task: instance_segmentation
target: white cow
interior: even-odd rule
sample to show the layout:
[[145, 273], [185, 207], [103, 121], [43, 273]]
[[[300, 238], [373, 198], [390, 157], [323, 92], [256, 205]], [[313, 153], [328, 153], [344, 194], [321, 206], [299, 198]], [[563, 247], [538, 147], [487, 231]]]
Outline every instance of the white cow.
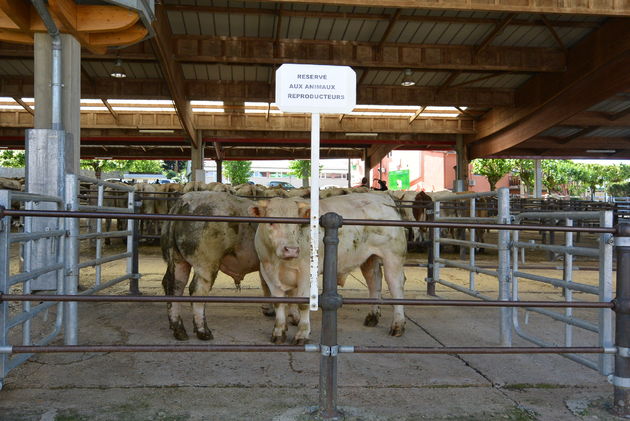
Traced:
[[[381, 298], [381, 281], [379, 263], [382, 263], [386, 281], [392, 298], [403, 298], [404, 273], [403, 267], [406, 251], [405, 230], [401, 227], [359, 226], [347, 225], [339, 229], [338, 264], [338, 284], [343, 285], [346, 276], [359, 266], [367, 282], [370, 298]], [[265, 279], [272, 296], [309, 296], [309, 229], [307, 225], [287, 224], [266, 224], [259, 224], [254, 242], [260, 261], [261, 276]], [[328, 198], [320, 201], [321, 214], [335, 212], [346, 218], [400, 220], [400, 216], [391, 197], [385, 193], [361, 193]], [[288, 198], [262, 201], [249, 209], [251, 215], [273, 217], [310, 217], [310, 204], [304, 199]], [[300, 318], [293, 344], [303, 344], [308, 340], [310, 332], [309, 312], [307, 303], [299, 306]], [[276, 306], [276, 321], [271, 340], [275, 343], [283, 343], [286, 338], [286, 305], [280, 304]], [[390, 331], [391, 336], [403, 335], [405, 322], [403, 306], [398, 305], [394, 307], [394, 317]], [[376, 326], [380, 314], [380, 308], [374, 305], [363, 323], [367, 326]], [[320, 273], [322, 273], [323, 255], [323, 229], [320, 235]]]
[[[237, 287], [246, 274], [257, 271], [259, 267], [259, 263], [254, 246], [255, 225], [250, 223], [187, 221], [165, 221], [162, 227], [161, 244], [163, 257], [168, 265], [162, 283], [166, 296], [182, 296], [193, 268], [194, 274], [189, 290], [191, 296], [205, 296], [209, 294], [219, 271], [223, 272], [233, 278]], [[185, 193], [175, 204], [169, 213], [176, 215], [188, 214], [210, 216], [246, 216], [249, 207], [257, 202], [222, 192], [201, 191]], [[206, 322], [204, 303], [193, 303], [194, 331], [200, 340], [211, 340], [213, 336]], [[171, 328], [176, 339], [181, 340], [189, 339], [180, 312], [181, 303], [168, 303], [168, 315]], [[269, 295], [265, 284], [261, 281], [265, 295]], [[263, 313], [271, 315], [263, 305]]]

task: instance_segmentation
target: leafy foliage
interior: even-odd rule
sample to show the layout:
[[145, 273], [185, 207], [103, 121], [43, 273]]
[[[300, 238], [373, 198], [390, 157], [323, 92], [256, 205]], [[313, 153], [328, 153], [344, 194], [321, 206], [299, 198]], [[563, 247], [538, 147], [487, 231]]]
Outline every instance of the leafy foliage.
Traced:
[[484, 176], [487, 178], [490, 185], [490, 188], [493, 192], [496, 188], [496, 183], [507, 174], [510, 173], [514, 166], [514, 160], [508, 159], [477, 159], [472, 162], [473, 173]]
[[223, 173], [230, 181], [232, 185], [236, 185], [246, 183], [249, 179], [249, 177], [253, 174], [251, 170], [252, 161], [227, 161], [223, 163]]
[[308, 187], [308, 180], [311, 174], [311, 164], [309, 160], [296, 160], [290, 162], [289, 165], [290, 174], [302, 179], [303, 187]]
[[21, 151], [5, 150], [0, 153], [0, 166], [4, 167], [17, 168], [21, 168], [25, 167], [25, 152]]

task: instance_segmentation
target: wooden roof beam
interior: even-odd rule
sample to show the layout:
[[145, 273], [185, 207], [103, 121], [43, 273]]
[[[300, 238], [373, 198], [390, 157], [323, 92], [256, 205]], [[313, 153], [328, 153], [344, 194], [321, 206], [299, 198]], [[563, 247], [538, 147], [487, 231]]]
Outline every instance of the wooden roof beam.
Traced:
[[486, 37], [475, 49], [475, 55], [479, 56], [481, 52], [487, 48], [497, 36], [499, 36], [511, 22], [516, 15], [513, 13], [509, 13], [506, 17], [496, 24], [494, 29]]
[[[443, 106], [489, 107], [494, 106], [514, 107], [515, 103], [514, 90], [510, 89], [480, 88], [450, 88], [441, 92], [435, 87], [414, 86], [410, 87], [394, 86], [364, 85], [357, 88], [357, 100], [359, 104], [388, 105], [404, 105], [417, 106], [424, 104]], [[273, 83], [261, 82], [243, 82], [184, 80], [177, 87], [184, 92], [180, 94], [189, 100], [222, 100], [270, 102], [273, 97]], [[82, 85], [82, 98], [133, 99], [171, 99], [170, 87], [163, 79], [136, 79], [128, 78], [115, 80], [111, 78], [95, 78]], [[25, 76], [0, 76], [0, 96], [33, 96], [33, 78]]]
[[616, 115], [617, 118], [611, 119], [611, 114], [601, 112], [585, 111], [575, 115], [562, 122], [562, 125], [569, 126], [602, 126], [617, 127], [630, 126], [630, 115]]
[[476, 55], [477, 47], [465, 45], [435, 45], [311, 40], [262, 38], [258, 39], [233, 37], [227, 38], [190, 35], [173, 36], [176, 60], [185, 63], [277, 64], [288, 62], [297, 63], [314, 63], [337, 65], [346, 65], [358, 68], [433, 70], [533, 72], [560, 72], [566, 70], [566, 55], [560, 50], [549, 48], [486, 46], [482, 54]]
[[167, 14], [162, 4], [157, 4], [155, 8], [156, 18], [153, 23], [155, 35], [151, 40], [162, 71], [163, 76], [167, 84], [182, 126], [194, 146], [198, 147], [196, 140], [196, 128], [193, 119], [192, 109], [184, 88], [185, 81], [181, 67], [182, 66], [173, 59], [173, 37]]
[[477, 135], [468, 139], [470, 159], [493, 156], [505, 150], [512, 148], [551, 127], [562, 123], [574, 115], [626, 89], [630, 84], [630, 74], [627, 70], [630, 66], [630, 28], [626, 19], [611, 19], [604, 25], [570, 49], [567, 71], [561, 74], [536, 75], [517, 90], [517, 104], [523, 104], [516, 108], [494, 108], [479, 122]]
[[[195, 5], [166, 5], [166, 9], [170, 11], [205, 13], [209, 14], [254, 15], [275, 15], [279, 13], [273, 9], [252, 7], [239, 8], [231, 7], [222, 7]], [[280, 11], [281, 16], [328, 19], [381, 20], [385, 21], [390, 19], [391, 15], [380, 13], [354, 13], [306, 10], [285, 10]], [[502, 20], [490, 17], [481, 18], [475, 17], [440, 16], [430, 15], [410, 15], [402, 13], [398, 18], [399, 21], [452, 23], [457, 24], [486, 24], [495, 25]], [[588, 21], [548, 20], [555, 27], [596, 28], [599, 23]], [[527, 19], [513, 19], [511, 24], [519, 26], [546, 26], [542, 21]]]
[[34, 110], [27, 104], [18, 96], [12, 96], [13, 100], [23, 107], [24, 109], [32, 115], [34, 116]]
[[[446, 1], [424, 0], [382, 0], [378, 2], [378, 7], [391, 8], [422, 8], [438, 10], [455, 10], [488, 11], [527, 13], [543, 13], [576, 14], [611, 16], [630, 16], [630, 3], [618, 1], [586, 2], [579, 0], [565, 0], [561, 2], [550, 2], [546, 0], [525, 0], [517, 2], [510, 0], [497, 0], [493, 1], [481, 0]], [[344, 0], [344, 4], [352, 6], [374, 7], [373, 0]], [[261, 0], [265, 2], [284, 3], [312, 3], [314, 0]], [[340, 2], [337, 0], [318, 0], [318, 3], [337, 6]]]

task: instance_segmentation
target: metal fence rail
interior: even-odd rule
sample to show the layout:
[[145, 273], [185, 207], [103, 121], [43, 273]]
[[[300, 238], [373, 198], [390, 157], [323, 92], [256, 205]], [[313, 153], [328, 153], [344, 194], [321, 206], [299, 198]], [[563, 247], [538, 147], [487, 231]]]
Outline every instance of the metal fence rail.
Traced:
[[[617, 312], [617, 323], [615, 345], [591, 347], [428, 347], [382, 347], [339, 345], [337, 341], [337, 312], [342, 304], [371, 304], [376, 300], [362, 299], [343, 299], [337, 292], [337, 255], [338, 231], [341, 225], [383, 225], [445, 227], [470, 227], [470, 225], [444, 222], [421, 223], [389, 221], [344, 220], [337, 214], [326, 214], [320, 219], [325, 231], [324, 285], [320, 300], [322, 311], [322, 328], [321, 343], [317, 345], [275, 347], [270, 345], [144, 345], [104, 346], [112, 352], [165, 352], [176, 351], [205, 352], [320, 352], [320, 418], [333, 419], [339, 415], [337, 408], [337, 358], [339, 353], [359, 353], [478, 354], [555, 353], [615, 355], [615, 370], [612, 380], [615, 387], [615, 401], [621, 414], [628, 415], [630, 400], [630, 227], [619, 229], [618, 247], [620, 251], [618, 262], [617, 298], [611, 301], [585, 302], [568, 301], [564, 302], [514, 301], [505, 295], [505, 290], [501, 291], [497, 300], [483, 302], [460, 300], [377, 300], [379, 304], [432, 305], [449, 305], [492, 306], [504, 309], [529, 306], [572, 308], [596, 308]], [[71, 293], [47, 297], [54, 301], [76, 304], [80, 301], [166, 301], [238, 302], [271, 302], [295, 300], [307, 303], [307, 297], [284, 298], [244, 297], [138, 297], [80, 296]], [[127, 215], [132, 219], [143, 218], [243, 222], [278, 222], [303, 224], [309, 221], [304, 218], [203, 217], [186, 215], [137, 215]], [[83, 217], [117, 217], [114, 213], [67, 212], [59, 211], [20, 211], [5, 209], [0, 215], [54, 216], [75, 219]], [[541, 230], [540, 226], [521, 226], [509, 224], [505, 218], [498, 224], [481, 224], [477, 227], [489, 227], [502, 229], [503, 235], [500, 239], [499, 252], [508, 253], [507, 240], [508, 230]], [[40, 352], [95, 352], [104, 350], [103, 346], [79, 346], [66, 343], [66, 346], [39, 348]], [[550, 230], [565, 232], [574, 230], [583, 232], [614, 233], [614, 228], [558, 227], [549, 227]], [[18, 354], [36, 351], [29, 345], [13, 346], [6, 344], [0, 348], [0, 353]], [[25, 294], [5, 294], [0, 299], [3, 306], [9, 300], [29, 302], [35, 298]]]
[[[3, 216], [0, 223], [0, 291], [5, 292], [17, 290], [28, 296], [32, 297], [31, 281], [41, 276], [51, 276], [59, 293], [64, 294], [64, 283], [65, 279], [63, 254], [66, 234], [64, 220], [57, 218], [53, 219], [48, 227], [38, 231], [34, 228], [33, 217], [24, 216], [21, 226], [22, 232], [11, 234], [14, 220], [11, 216]], [[62, 329], [63, 319], [63, 304], [38, 300], [32, 300], [38, 302], [34, 306], [31, 301], [24, 301], [20, 308], [10, 308], [7, 301], [0, 302], [0, 348], [9, 346], [10, 341], [18, 341], [17, 337], [21, 336], [21, 343], [25, 346], [45, 346], [58, 336]], [[0, 190], [0, 206], [9, 208], [13, 206], [33, 210], [41, 206], [63, 208], [63, 202], [57, 197], [4, 190]], [[8, 372], [28, 359], [33, 353], [14, 355], [3, 353], [0, 357], [0, 377], [5, 377]], [[35, 327], [33, 321], [37, 316], [46, 314], [51, 309], [55, 311], [55, 316], [51, 322]], [[12, 253], [19, 254], [20, 266], [12, 272], [10, 264]], [[44, 260], [38, 258], [35, 253], [48, 253], [48, 258]]]
[[[512, 236], [512, 298], [518, 301], [520, 280], [524, 279], [562, 288], [563, 298], [568, 302], [574, 302], [573, 292], [595, 295], [601, 301], [612, 300], [612, 234], [600, 234], [599, 247], [595, 248], [579, 247], [574, 246], [574, 237], [572, 232], [565, 233], [565, 245], [552, 245], [529, 243], [519, 241], [519, 231], [513, 231]], [[598, 324], [575, 317], [572, 307], [567, 307], [563, 314], [535, 307], [525, 307], [526, 314], [533, 313], [542, 315], [564, 324], [564, 338], [555, 342], [563, 342], [564, 346], [572, 346], [574, 339], [574, 327], [597, 333], [599, 346], [608, 347], [613, 344], [613, 334], [612, 330], [613, 314], [610, 310], [600, 309]], [[562, 254], [563, 262], [563, 270], [561, 279], [533, 274], [519, 269], [519, 252], [525, 249], [530, 250], [544, 250]], [[532, 221], [558, 221], [569, 227], [584, 221], [598, 220], [600, 227], [612, 227], [613, 217], [612, 211], [600, 212], [524, 212], [514, 217], [515, 223], [526, 223]], [[598, 258], [599, 274], [598, 282], [596, 286], [575, 282], [573, 275], [574, 255]], [[564, 356], [588, 367], [597, 370], [604, 375], [610, 375], [614, 369], [612, 356], [603, 356], [596, 362], [577, 355], [568, 354]], [[515, 311], [513, 315], [514, 332], [523, 339], [539, 346], [554, 346], [555, 344], [541, 338], [534, 333], [528, 332], [519, 317], [519, 312]]]

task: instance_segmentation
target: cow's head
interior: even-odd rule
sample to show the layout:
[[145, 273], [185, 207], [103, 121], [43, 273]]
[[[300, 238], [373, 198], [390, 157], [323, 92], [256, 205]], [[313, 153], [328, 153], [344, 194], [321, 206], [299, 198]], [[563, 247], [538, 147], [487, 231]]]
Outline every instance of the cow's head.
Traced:
[[[299, 257], [300, 249], [300, 244], [304, 239], [304, 235], [308, 240], [308, 234], [304, 232], [303, 225], [295, 224], [264, 223], [259, 225], [257, 234], [265, 244], [275, 252], [276, 256], [282, 259], [291, 259]], [[302, 200], [292, 198], [290, 199], [274, 199], [261, 201], [249, 208], [249, 214], [256, 217], [295, 217], [310, 218], [310, 205]]]

